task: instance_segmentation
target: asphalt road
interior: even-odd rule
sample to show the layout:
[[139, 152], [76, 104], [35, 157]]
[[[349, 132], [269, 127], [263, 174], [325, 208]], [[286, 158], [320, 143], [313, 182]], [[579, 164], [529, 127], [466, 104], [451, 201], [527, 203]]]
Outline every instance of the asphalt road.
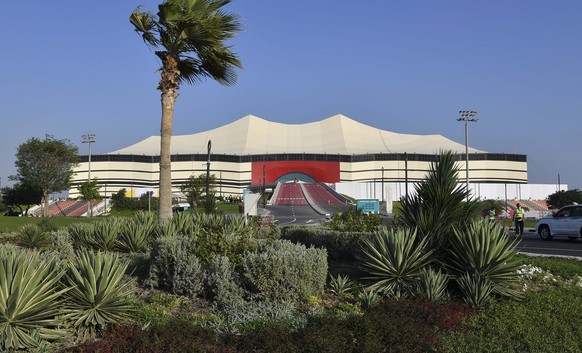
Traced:
[[260, 207], [259, 210], [260, 214], [273, 215], [277, 225], [317, 225], [321, 221], [326, 219], [326, 217], [317, 213], [311, 206], [307, 205], [267, 205], [266, 208]]
[[[524, 232], [524, 235], [520, 237], [518, 245], [518, 250], [523, 253], [529, 253], [539, 255], [577, 257], [582, 259], [582, 238], [570, 239], [566, 237], [555, 237], [549, 241], [542, 240], [536, 233], [528, 231], [529, 229]], [[514, 234], [511, 230], [509, 234]]]

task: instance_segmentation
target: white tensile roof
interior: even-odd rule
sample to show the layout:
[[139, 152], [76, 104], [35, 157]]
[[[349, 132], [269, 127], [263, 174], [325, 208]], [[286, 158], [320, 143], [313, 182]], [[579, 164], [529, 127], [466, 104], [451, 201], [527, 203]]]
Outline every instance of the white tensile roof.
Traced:
[[[208, 141], [212, 141], [211, 154], [244, 155], [290, 153], [340, 154], [345, 155], [376, 153], [402, 153], [435, 154], [442, 150], [451, 150], [458, 153], [465, 153], [465, 146], [439, 135], [421, 135], [396, 133], [376, 128], [361, 123], [339, 114], [323, 120], [301, 124], [287, 124], [268, 121], [252, 115], [248, 115], [229, 124], [208, 131], [187, 135], [172, 136], [171, 147], [171, 154], [206, 154]], [[160, 136], [152, 136], [133, 145], [108, 153], [115, 154], [159, 155], [160, 143]], [[485, 152], [473, 148], [469, 148], [470, 153]]]

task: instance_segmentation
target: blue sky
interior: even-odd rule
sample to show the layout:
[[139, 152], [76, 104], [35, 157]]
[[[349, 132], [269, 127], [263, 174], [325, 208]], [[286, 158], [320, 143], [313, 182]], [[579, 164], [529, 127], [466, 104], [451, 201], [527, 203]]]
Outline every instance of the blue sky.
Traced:
[[[241, 15], [245, 28], [232, 42], [244, 66], [234, 87], [225, 87], [211, 81], [181, 88], [174, 117], [174, 134], [189, 134], [215, 128], [250, 114], [275, 122], [298, 123], [317, 121], [339, 113], [366, 124], [399, 133], [439, 134], [464, 144], [464, 125], [456, 121], [459, 110], [477, 110], [480, 121], [469, 126], [469, 145], [490, 152], [527, 154], [530, 183], [557, 183], [557, 176], [571, 188], [582, 188], [582, 153], [577, 152], [582, 131], [582, 1], [493, 0], [487, 1], [298, 0], [294, 1], [236, 0], [226, 8]], [[4, 3], [0, 37], [3, 48], [0, 63], [0, 175], [3, 187], [14, 170], [14, 155], [18, 146], [31, 137], [44, 137], [46, 133], [78, 143], [81, 154], [87, 154], [87, 146], [80, 143], [82, 133], [97, 134], [93, 153], [107, 153], [159, 133], [161, 110], [157, 88], [159, 62], [128, 23], [129, 14], [138, 6], [156, 12], [159, 1], [110, 0], [92, 1], [62, 0], [55, 2], [33, 0]]]

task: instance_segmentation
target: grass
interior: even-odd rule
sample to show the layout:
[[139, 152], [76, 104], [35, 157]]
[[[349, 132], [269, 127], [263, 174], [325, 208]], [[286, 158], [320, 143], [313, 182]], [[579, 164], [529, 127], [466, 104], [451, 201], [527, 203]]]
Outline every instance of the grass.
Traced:
[[[15, 232], [19, 229], [24, 225], [29, 224], [37, 224], [42, 221], [43, 217], [16, 217], [0, 215], [0, 233], [10, 233]], [[94, 217], [90, 218], [84, 217], [51, 217], [49, 222], [60, 228], [64, 228], [71, 224], [76, 223], [95, 222], [103, 217]]]
[[[10, 233], [15, 232], [24, 225], [29, 224], [37, 224], [44, 218], [40, 217], [21, 217], [5, 216], [0, 213], [0, 234], [5, 233]], [[49, 217], [50, 222], [60, 229], [60, 228], [64, 228], [73, 223], [79, 223], [94, 222], [103, 219], [103, 217]], [[239, 212], [238, 204], [218, 203], [218, 210], [222, 213], [234, 213], [238, 214]], [[131, 217], [135, 215], [136, 211], [128, 210], [116, 211], [118, 210], [112, 210], [108, 216], [125, 217]]]
[[580, 352], [582, 345], [579, 340], [582, 333], [580, 308], [582, 304], [582, 289], [574, 287], [562, 288], [551, 287], [540, 291], [528, 291], [523, 302], [513, 302], [507, 301], [493, 303], [487, 310], [480, 312], [469, 319], [462, 331], [452, 333], [445, 338], [447, 348], [445, 352], [528, 352], [532, 353], [559, 352]]

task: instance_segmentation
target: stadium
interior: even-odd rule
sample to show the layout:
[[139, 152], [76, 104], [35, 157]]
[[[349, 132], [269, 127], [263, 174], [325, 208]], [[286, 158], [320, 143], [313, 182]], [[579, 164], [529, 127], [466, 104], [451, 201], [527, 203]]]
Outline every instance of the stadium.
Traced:
[[[450, 150], [459, 156], [460, 179], [465, 181], [465, 146], [440, 135], [422, 135], [397, 133], [366, 125], [342, 115], [336, 115], [323, 120], [301, 124], [286, 124], [269, 121], [252, 115], [248, 115], [229, 124], [207, 131], [172, 137], [171, 149], [173, 189], [178, 192], [180, 184], [192, 175], [205, 174], [209, 163], [210, 173], [216, 177], [216, 191], [222, 195], [242, 195], [245, 189], [271, 188], [279, 182], [294, 180], [323, 183], [347, 195], [357, 198], [377, 198], [397, 200], [408, 187], [423, 179], [438, 151]], [[157, 193], [158, 183], [160, 136], [151, 136], [130, 146], [104, 154], [81, 156], [81, 163], [74, 169], [75, 175], [68, 197], [75, 198], [79, 196], [77, 186], [87, 180], [89, 174], [98, 180], [101, 195], [107, 197], [125, 187], [128, 196], [138, 196], [147, 190]], [[520, 187], [527, 183], [527, 156], [522, 154], [492, 153], [468, 147], [470, 185], [477, 197], [490, 192], [498, 196], [504, 186], [506, 198], [508, 186], [513, 198], [523, 198]]]

